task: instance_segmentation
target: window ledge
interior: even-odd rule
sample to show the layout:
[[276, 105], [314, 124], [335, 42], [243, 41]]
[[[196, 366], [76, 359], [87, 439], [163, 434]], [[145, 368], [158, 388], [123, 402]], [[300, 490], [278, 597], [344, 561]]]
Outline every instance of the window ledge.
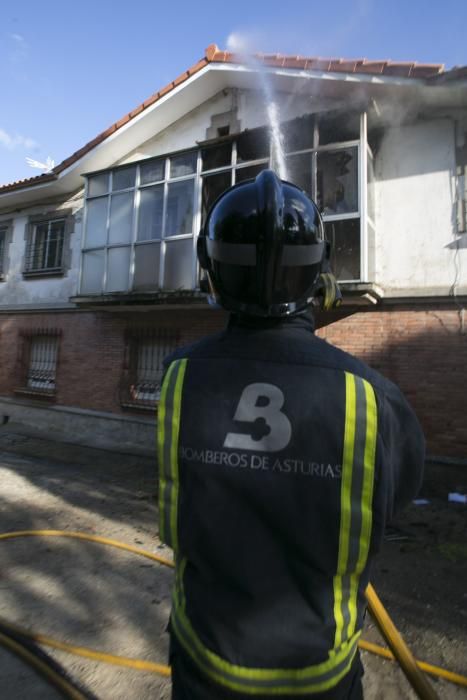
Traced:
[[48, 392], [26, 388], [18, 388], [14, 390], [15, 394], [41, 400], [46, 400], [52, 402], [56, 400], [56, 391]]
[[134, 411], [157, 414], [158, 408], [158, 403], [151, 405], [146, 405], [135, 402], [122, 402], [121, 407], [126, 410], [130, 410]]
[[47, 277], [56, 277], [64, 275], [64, 270], [61, 268], [55, 268], [53, 269], [39, 270], [23, 271], [23, 278]]
[[165, 305], [170, 306], [179, 305], [183, 306], [194, 305], [203, 306], [207, 304], [206, 295], [196, 290], [182, 290], [166, 291], [157, 290], [150, 292], [139, 292], [137, 291], [101, 294], [81, 294], [77, 296], [70, 297], [70, 302], [77, 304], [79, 306], [89, 308], [96, 308], [104, 306], [112, 306], [117, 307], [120, 311], [125, 305], [129, 307], [140, 304], [148, 304], [159, 307]]
[[384, 295], [383, 291], [379, 286], [374, 283], [362, 282], [341, 282], [337, 281], [343, 296], [343, 306], [350, 306], [356, 305], [363, 306], [372, 306], [380, 303]]

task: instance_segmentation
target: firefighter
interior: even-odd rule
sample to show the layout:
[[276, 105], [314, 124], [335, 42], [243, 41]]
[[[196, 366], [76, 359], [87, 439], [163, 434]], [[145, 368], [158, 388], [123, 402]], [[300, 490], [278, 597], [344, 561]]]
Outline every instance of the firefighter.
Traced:
[[321, 294], [326, 308], [339, 301], [337, 286], [329, 270], [329, 250], [318, 209], [303, 191], [267, 170], [223, 193], [212, 207], [198, 241], [198, 258], [207, 276], [211, 299], [231, 313], [227, 330], [176, 351], [168, 360], [158, 413], [158, 440], [160, 479], [160, 536], [174, 551], [176, 565], [170, 625], [173, 698], [191, 700], [291, 698], [337, 699], [362, 697], [362, 668], [357, 649], [365, 611], [365, 589], [369, 580], [370, 564], [381, 543], [386, 522], [419, 491], [424, 461], [424, 440], [417, 418], [396, 386], [355, 358], [315, 336], [309, 305]]

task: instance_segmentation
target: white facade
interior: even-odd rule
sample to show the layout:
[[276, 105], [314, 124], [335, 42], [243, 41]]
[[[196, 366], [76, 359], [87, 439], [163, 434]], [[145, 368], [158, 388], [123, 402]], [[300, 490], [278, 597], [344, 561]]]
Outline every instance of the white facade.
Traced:
[[[360, 149], [358, 177], [359, 195], [358, 214], [343, 214], [343, 219], [358, 216], [361, 228], [362, 264], [359, 278], [345, 279], [354, 287], [359, 284], [374, 286], [381, 297], [430, 297], [467, 294], [467, 234], [460, 230], [456, 218], [459, 193], [459, 178], [456, 169], [456, 122], [467, 113], [448, 107], [441, 118], [422, 109], [419, 117], [410, 116], [394, 124], [379, 120], [371, 106], [370, 94], [367, 90], [366, 107], [359, 109], [362, 115], [368, 110], [368, 139], [371, 144], [373, 132], [378, 131], [378, 145], [374, 154], [375, 181], [374, 185], [375, 201], [374, 220], [367, 225], [366, 142], [365, 117], [357, 140], [349, 148]], [[0, 233], [4, 224], [10, 227], [5, 239], [3, 280], [0, 284], [0, 310], [74, 307], [73, 299], [89, 292], [80, 287], [85, 220], [84, 178], [79, 178], [84, 190], [56, 195], [50, 200], [47, 185], [38, 191], [34, 204], [11, 207], [8, 194], [0, 197]], [[156, 124], [150, 137], [132, 145], [114, 161], [109, 155], [104, 165], [107, 169], [185, 150], [198, 149], [197, 144], [210, 138], [217, 127], [228, 126], [241, 132], [266, 125], [267, 117], [263, 96], [259, 90], [226, 87], [193, 108], [193, 85], [187, 87], [187, 112], [174, 111], [175, 120], [158, 132]], [[65, 209], [74, 222], [65, 236], [63, 274], [55, 276], [41, 275], [34, 277], [24, 275], [25, 246], [32, 221], [59, 215]], [[319, 96], [283, 90], [279, 95], [282, 122], [319, 113], [324, 121], [327, 111], [346, 113], [342, 108], [347, 93], [339, 94], [336, 86], [333, 96]], [[192, 252], [192, 287], [196, 286], [195, 241], [201, 218], [202, 163], [198, 154], [193, 179], [195, 189], [193, 223], [188, 235]], [[136, 228], [127, 255], [122, 244], [113, 257], [134, 268], [134, 246], [138, 236]], [[119, 153], [115, 144], [120, 137], [117, 131], [109, 140], [109, 153]], [[316, 168], [315, 149], [308, 147], [312, 169]], [[131, 282], [127, 288], [109, 290], [113, 292], [132, 292]], [[122, 129], [121, 140], [130, 143], [128, 132]], [[163, 242], [166, 250], [174, 250], [173, 241]], [[387, 86], [386, 100], [391, 100], [391, 87]], [[86, 172], [85, 164], [77, 164], [80, 173]], [[317, 185], [313, 183], [310, 194], [317, 195]], [[135, 185], [135, 204], [141, 195]], [[181, 100], [183, 85], [176, 94]], [[340, 217], [331, 214], [330, 222]], [[97, 147], [103, 152], [105, 143]], [[147, 114], [148, 121], [156, 117]]]
[[387, 128], [375, 160], [377, 201], [376, 212], [376, 282], [385, 290], [385, 296], [448, 294], [455, 282], [459, 285], [458, 293], [467, 293], [467, 250], [455, 246], [456, 241], [462, 239], [457, 228], [455, 209], [457, 200], [454, 120], [449, 118], [418, 121], [414, 124]]

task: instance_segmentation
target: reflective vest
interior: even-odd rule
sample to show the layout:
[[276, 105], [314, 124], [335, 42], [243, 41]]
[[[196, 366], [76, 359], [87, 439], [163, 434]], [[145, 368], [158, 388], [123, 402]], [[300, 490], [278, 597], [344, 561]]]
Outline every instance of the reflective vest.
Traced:
[[[180, 646], [208, 679], [233, 691], [254, 695], [316, 695], [334, 687], [348, 672], [355, 656], [365, 608], [364, 591], [368, 582], [369, 555], [380, 540], [385, 517], [382, 507], [387, 494], [375, 495], [375, 482], [387, 483], [377, 475], [383, 455], [378, 428], [381, 392], [348, 357], [308, 333], [288, 351], [282, 333], [263, 333], [258, 348], [243, 334], [208, 340], [173, 357], [164, 377], [158, 414], [159, 511], [161, 539], [175, 550], [176, 571], [170, 624]], [[316, 358], [315, 342], [321, 344]]]

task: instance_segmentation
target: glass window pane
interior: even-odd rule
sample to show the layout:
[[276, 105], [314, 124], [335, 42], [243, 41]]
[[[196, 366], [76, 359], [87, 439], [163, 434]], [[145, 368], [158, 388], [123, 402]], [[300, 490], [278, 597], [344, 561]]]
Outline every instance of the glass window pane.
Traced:
[[230, 187], [231, 181], [231, 171], [225, 172], [203, 177], [202, 194], [202, 223], [203, 225], [208, 212], [217, 197]]
[[136, 169], [135, 165], [130, 167], [113, 171], [112, 186], [113, 191], [118, 190], [126, 189], [134, 186], [135, 184]]
[[165, 236], [167, 237], [184, 234], [192, 232], [193, 222], [194, 179], [188, 179], [190, 180], [169, 184], [168, 189]]
[[318, 153], [317, 181], [318, 204], [324, 216], [350, 212], [358, 212], [358, 166], [357, 147], [349, 149], [342, 149], [328, 152]]
[[104, 267], [105, 259], [105, 250], [96, 250], [94, 251], [83, 253], [83, 262], [81, 286], [81, 294], [88, 294], [101, 293], [103, 288]]
[[57, 268], [61, 267], [62, 261], [63, 242], [64, 230], [64, 221], [56, 221], [51, 223], [48, 237], [47, 256], [45, 262], [45, 268]]
[[106, 228], [107, 222], [107, 215], [108, 197], [86, 201], [86, 221], [85, 248], [98, 247], [106, 244], [107, 240], [107, 232]]
[[156, 290], [159, 286], [160, 252], [160, 244], [157, 243], [153, 244], [135, 246], [135, 269], [133, 286], [135, 290]]
[[360, 138], [360, 115], [349, 113], [334, 115], [321, 115], [318, 128], [319, 138], [319, 144], [321, 145], [343, 141], [356, 140]]
[[106, 292], [127, 291], [129, 284], [130, 246], [108, 249], [108, 262], [106, 286]]
[[140, 195], [139, 214], [137, 240], [142, 241], [147, 240], [160, 239], [162, 235], [163, 203], [164, 188], [163, 185], [146, 188], [140, 190]]
[[170, 178], [181, 177], [195, 173], [196, 169], [197, 152], [191, 152], [170, 158]]
[[268, 163], [237, 169], [235, 172], [235, 181], [236, 183], [244, 181], [244, 180], [253, 179], [263, 170], [269, 167]]
[[268, 128], [264, 127], [264, 128], [243, 132], [237, 139], [237, 161], [238, 163], [265, 158], [269, 158], [270, 144]]
[[349, 220], [328, 222], [325, 223], [325, 232], [327, 240], [331, 242], [331, 268], [337, 279], [348, 281], [360, 279], [360, 219], [347, 219]]
[[312, 154], [310, 153], [286, 157], [287, 177], [288, 180], [302, 189], [311, 196], [312, 191], [311, 187], [312, 179]]
[[35, 225], [35, 233], [33, 241], [33, 247], [30, 254], [30, 264], [28, 264], [28, 269], [35, 270], [44, 269], [46, 266], [48, 231], [48, 223]]
[[166, 248], [165, 261], [164, 289], [168, 290], [185, 289], [193, 289], [193, 283], [192, 279], [193, 271], [193, 241], [191, 238], [185, 240], [168, 242]]
[[164, 179], [165, 163], [165, 159], [161, 158], [163, 159], [153, 160], [149, 162], [140, 165], [140, 184], [147, 184], [160, 181]]
[[109, 172], [96, 175], [88, 178], [88, 196], [91, 197], [102, 195], [107, 193], [109, 189]]
[[285, 153], [309, 149], [313, 148], [314, 120], [313, 116], [306, 116], [290, 121], [280, 126], [283, 134], [284, 146]]
[[122, 243], [127, 243], [131, 242], [133, 210], [134, 195], [132, 191], [127, 193], [119, 194], [111, 196], [110, 219], [109, 244]]
[[203, 171], [217, 168], [230, 165], [231, 164], [232, 142], [228, 141], [229, 142], [221, 143], [201, 150], [202, 162], [202, 167]]

